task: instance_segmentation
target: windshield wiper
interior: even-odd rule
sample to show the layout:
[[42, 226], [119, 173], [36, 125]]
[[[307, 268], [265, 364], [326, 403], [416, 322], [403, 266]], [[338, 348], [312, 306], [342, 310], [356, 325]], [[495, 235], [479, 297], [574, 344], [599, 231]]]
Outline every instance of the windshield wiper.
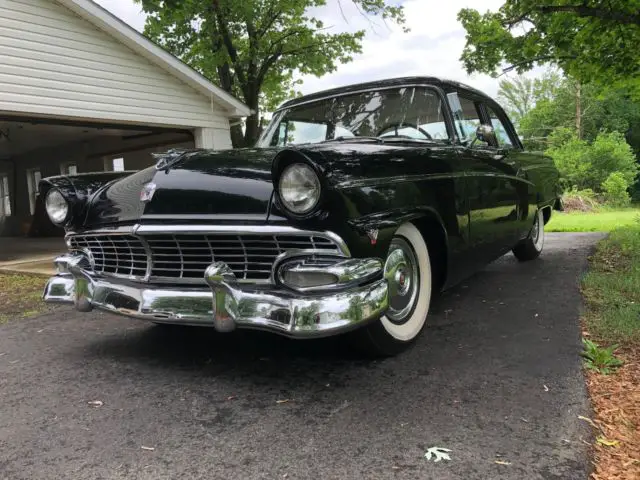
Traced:
[[326, 140], [320, 143], [337, 142], [347, 142], [364, 141], [369, 142], [373, 141], [378, 143], [382, 143], [383, 139], [379, 137], [371, 136], [355, 136], [351, 137], [345, 136], [340, 136], [332, 139]]
[[324, 141], [320, 143], [339, 142], [365, 142], [388, 143], [424, 143], [428, 144], [439, 143], [435, 140], [431, 139], [419, 139], [411, 137], [403, 136], [355, 136], [351, 137], [345, 136], [340, 136], [335, 138]]
[[420, 139], [411, 137], [397, 136], [385, 136], [379, 138], [385, 143], [401, 143], [405, 142], [426, 143], [437, 143], [437, 141], [432, 139]]

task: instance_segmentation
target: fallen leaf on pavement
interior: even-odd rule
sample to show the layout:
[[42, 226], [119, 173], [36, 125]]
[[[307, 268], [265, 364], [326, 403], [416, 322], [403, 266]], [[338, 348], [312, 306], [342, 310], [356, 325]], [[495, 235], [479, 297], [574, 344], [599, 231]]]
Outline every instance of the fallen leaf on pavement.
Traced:
[[443, 459], [448, 461], [452, 460], [451, 459], [447, 452], [451, 452], [451, 450], [446, 448], [438, 447], [435, 446], [428, 448], [424, 456], [429, 462], [433, 456], [435, 464], [436, 463]]

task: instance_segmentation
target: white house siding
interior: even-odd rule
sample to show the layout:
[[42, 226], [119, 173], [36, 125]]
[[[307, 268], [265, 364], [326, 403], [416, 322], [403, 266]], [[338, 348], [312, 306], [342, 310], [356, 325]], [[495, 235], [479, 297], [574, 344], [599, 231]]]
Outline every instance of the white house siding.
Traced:
[[220, 140], [216, 148], [230, 147], [228, 118], [213, 101], [142, 57], [71, 11], [52, 0], [0, 0], [0, 111], [25, 115], [50, 116], [72, 119], [177, 127], [197, 127], [215, 130], [210, 135]]

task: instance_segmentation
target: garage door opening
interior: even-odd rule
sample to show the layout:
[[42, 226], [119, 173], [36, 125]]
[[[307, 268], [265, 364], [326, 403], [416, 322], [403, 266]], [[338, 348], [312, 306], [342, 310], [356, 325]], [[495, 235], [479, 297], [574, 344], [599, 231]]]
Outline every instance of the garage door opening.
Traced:
[[58, 175], [71, 175], [102, 171], [140, 170], [154, 164], [152, 153], [162, 152], [172, 148], [194, 148], [194, 136], [190, 130], [168, 129], [126, 125], [86, 124], [49, 119], [0, 117], [0, 236], [39, 236], [62, 235], [63, 231], [48, 224], [48, 219], [42, 219], [37, 207], [37, 185], [41, 178]]

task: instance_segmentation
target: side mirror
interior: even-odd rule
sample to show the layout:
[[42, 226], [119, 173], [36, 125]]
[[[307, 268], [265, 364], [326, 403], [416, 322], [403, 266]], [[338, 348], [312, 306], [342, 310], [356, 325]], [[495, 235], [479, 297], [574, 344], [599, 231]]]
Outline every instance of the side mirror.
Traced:
[[473, 142], [478, 141], [484, 142], [490, 145], [497, 145], [497, 138], [494, 130], [492, 126], [482, 124], [477, 127], [476, 132], [476, 138]]

